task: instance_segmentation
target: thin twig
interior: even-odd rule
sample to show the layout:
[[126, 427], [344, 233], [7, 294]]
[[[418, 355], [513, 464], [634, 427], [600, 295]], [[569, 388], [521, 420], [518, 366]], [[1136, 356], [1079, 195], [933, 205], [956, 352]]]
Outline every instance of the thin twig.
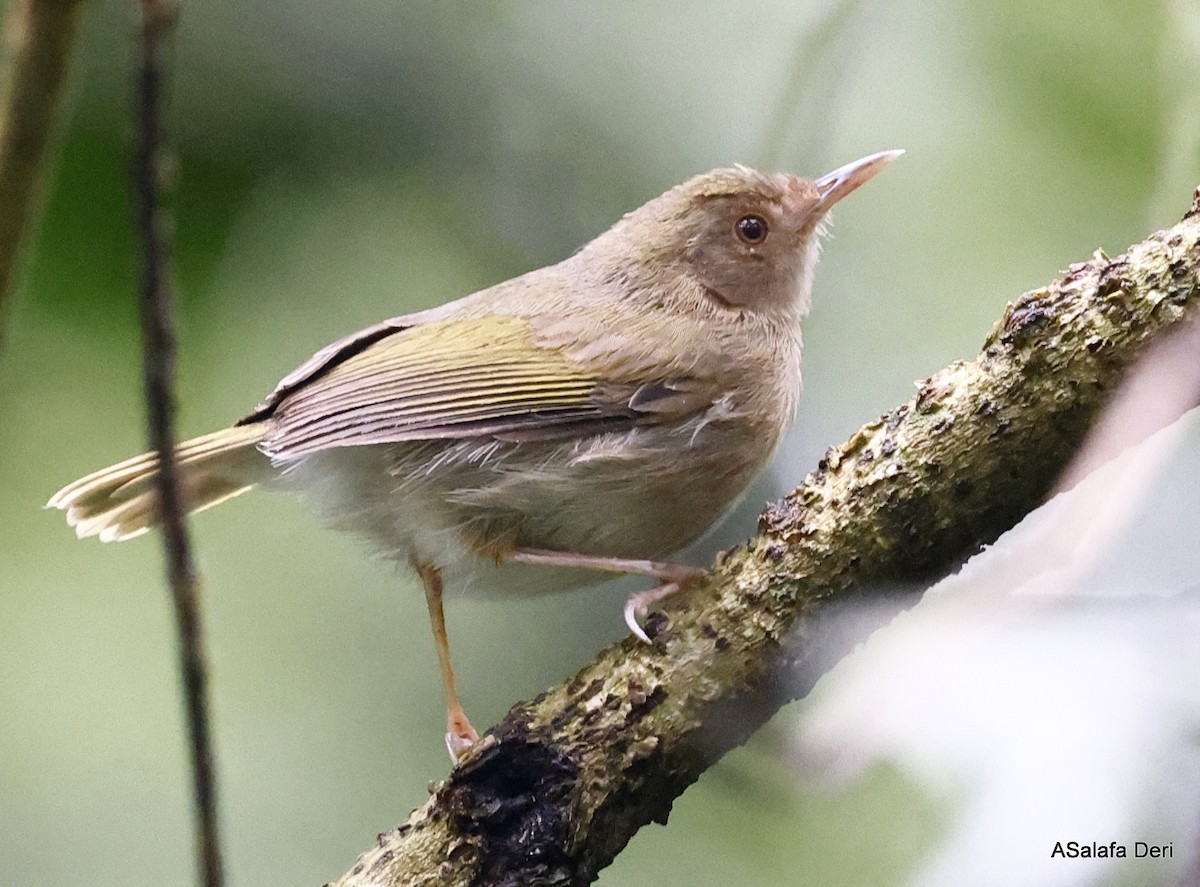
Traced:
[[161, 203], [162, 119], [164, 72], [162, 45], [175, 23], [175, 8], [160, 0], [142, 0], [143, 22], [140, 38], [140, 62], [136, 84], [137, 131], [134, 164], [136, 218], [141, 254], [140, 302], [143, 334], [145, 393], [150, 444], [160, 459], [157, 480], [169, 584], [173, 595], [179, 638], [180, 665], [187, 715], [197, 820], [196, 842], [201, 885], [219, 887], [223, 881], [216, 806], [216, 779], [208, 720], [207, 675], [198, 602], [199, 585], [191, 556], [182, 503], [172, 423], [174, 409], [173, 388], [176, 349], [171, 322], [171, 302], [167, 273], [169, 245]]
[[76, 38], [82, 5], [78, 0], [11, 0], [3, 28], [4, 49], [0, 59], [0, 346], [4, 338], [5, 306], [15, 286], [16, 273], [23, 246], [37, 222], [42, 184], [72, 50]]
[[853, 55], [861, 51], [862, 41], [851, 41], [856, 26], [860, 29], [867, 26], [856, 23], [865, 0], [831, 0], [817, 18], [799, 34], [780, 93], [768, 118], [760, 155], [765, 166], [775, 168], [784, 165], [789, 145], [788, 139], [799, 119], [806, 122], [803, 151], [814, 158], [823, 155], [824, 143], [835, 128], [833, 109], [837, 106], [836, 95], [853, 66]]

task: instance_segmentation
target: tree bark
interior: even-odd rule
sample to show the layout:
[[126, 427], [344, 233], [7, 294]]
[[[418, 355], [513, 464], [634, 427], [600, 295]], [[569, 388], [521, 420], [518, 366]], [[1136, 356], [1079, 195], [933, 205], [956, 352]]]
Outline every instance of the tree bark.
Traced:
[[675, 798], [726, 752], [743, 741], [784, 703], [808, 691], [821, 668], [865, 638], [831, 631], [826, 617], [843, 604], [897, 585], [933, 579], [1006, 530], [1044, 498], [1126, 370], [1152, 338], [1178, 323], [1200, 298], [1200, 189], [1186, 218], [1111, 260], [1099, 252], [1047, 286], [1027, 293], [1008, 307], [974, 362], [955, 362], [924, 382], [917, 395], [831, 450], [797, 490], [764, 510], [756, 537], [719, 557], [708, 579], [648, 623], [652, 645], [631, 638], [604, 651], [573, 678], [530, 702], [517, 704], [405, 823], [385, 833], [336, 884], [342, 887], [373, 885], [589, 884], [645, 823], [665, 822]]
[[36, 222], [41, 186], [64, 87], [71, 51], [77, 34], [82, 6], [81, 0], [10, 0], [4, 28], [4, 56], [0, 71], [0, 346], [3, 342], [5, 305], [14, 287], [21, 250]]

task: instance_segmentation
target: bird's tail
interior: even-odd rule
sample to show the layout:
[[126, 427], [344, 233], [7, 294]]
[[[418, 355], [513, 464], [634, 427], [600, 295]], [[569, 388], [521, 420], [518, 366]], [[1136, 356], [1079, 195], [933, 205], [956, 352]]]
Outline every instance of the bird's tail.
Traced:
[[[127, 460], [84, 477], [63, 488], [50, 499], [46, 507], [65, 510], [67, 520], [80, 538], [98, 536], [101, 541], [122, 541], [145, 533], [160, 523], [155, 482], [158, 471], [157, 454], [148, 453]], [[176, 450], [183, 508], [189, 513], [198, 512], [245, 492], [271, 475], [271, 463], [257, 448], [265, 430], [261, 423], [228, 428], [184, 442]]]

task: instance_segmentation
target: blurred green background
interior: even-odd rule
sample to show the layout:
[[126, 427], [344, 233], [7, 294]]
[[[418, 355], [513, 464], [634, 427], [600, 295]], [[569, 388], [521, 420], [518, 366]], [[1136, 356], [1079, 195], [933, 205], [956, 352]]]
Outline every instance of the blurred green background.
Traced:
[[[824, 449], [911, 394], [913, 381], [974, 352], [1008, 301], [1100, 247], [1112, 253], [1179, 219], [1199, 178], [1200, 13], [1194, 0], [960, 2], [520, 3], [185, 3], [171, 63], [182, 434], [201, 433], [240, 417], [287, 371], [327, 341], [381, 318], [433, 305], [564, 256], [633, 207], [699, 171], [736, 162], [817, 174], [869, 152], [903, 146], [909, 154], [841, 207], [817, 277], [814, 313], [806, 327], [806, 391], [793, 438], [754, 497], [698, 556], [750, 534], [761, 501], [798, 483]], [[8, 317], [0, 384], [0, 885], [190, 884], [192, 858], [189, 788], [175, 669], [173, 624], [155, 537], [113, 547], [81, 542], [42, 503], [65, 481], [144, 449], [129, 199], [130, 86], [137, 4], [91, 0], [47, 214]], [[192, 525], [204, 586], [229, 884], [316, 884], [336, 877], [446, 773], [441, 698], [423, 602], [413, 579], [367, 557], [355, 540], [327, 532], [298, 502], [252, 494], [199, 517]], [[600, 884], [898, 884], [944, 827], [946, 810], [889, 771], [834, 795], [794, 781], [775, 755], [793, 708], [679, 800], [669, 827], [644, 829]], [[619, 605], [628, 586], [515, 603], [449, 602], [448, 617], [467, 708], [479, 726], [571, 673], [622, 632]]]

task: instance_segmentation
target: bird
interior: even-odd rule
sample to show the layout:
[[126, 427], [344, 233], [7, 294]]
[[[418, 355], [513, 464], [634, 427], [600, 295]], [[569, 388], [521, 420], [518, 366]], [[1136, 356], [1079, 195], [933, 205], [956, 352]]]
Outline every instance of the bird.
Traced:
[[[387, 319], [331, 343], [284, 377], [258, 407], [231, 426], [181, 443], [175, 450], [183, 508], [197, 513], [257, 487], [299, 494], [315, 504], [329, 525], [364, 536], [385, 557], [413, 568], [423, 584], [446, 702], [446, 746], [453, 760], [461, 759], [479, 738], [460, 701], [443, 611], [444, 592], [500, 597], [539, 594], [590, 584], [610, 573], [645, 575], [659, 584], [630, 598], [623, 613], [632, 633], [650, 642], [641, 624], [650, 607], [686, 585], [703, 571], [668, 559], [715, 525], [767, 465], [792, 421], [801, 389], [801, 321], [809, 312], [814, 273], [831, 208], [903, 153], [895, 150], [871, 154], [814, 179], [735, 166], [699, 174], [635, 209], [566, 259], [434, 308]], [[84, 477], [58, 491], [46, 505], [63, 511], [79, 537], [121, 542], [158, 525], [157, 454], [145, 453]]]

